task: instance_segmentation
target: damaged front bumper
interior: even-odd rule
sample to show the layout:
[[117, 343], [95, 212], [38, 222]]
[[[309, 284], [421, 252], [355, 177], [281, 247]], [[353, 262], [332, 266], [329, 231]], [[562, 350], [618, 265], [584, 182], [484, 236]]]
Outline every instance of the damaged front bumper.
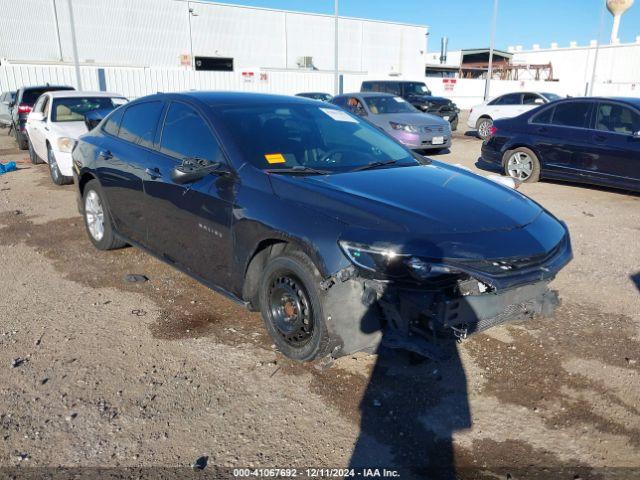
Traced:
[[442, 359], [448, 355], [441, 346], [452, 340], [460, 341], [471, 335], [506, 322], [530, 319], [536, 316], [551, 317], [559, 303], [558, 292], [549, 289], [549, 284], [557, 272], [572, 259], [569, 237], [540, 262], [523, 263], [511, 271], [500, 270], [502, 263], [492, 262], [500, 271], [496, 273], [479, 272], [473, 265], [468, 265], [463, 274], [421, 284], [406, 282], [393, 282], [369, 278], [355, 267], [349, 267], [326, 281], [322, 286], [326, 293], [325, 310], [329, 330], [338, 341], [339, 347], [333, 352], [336, 357], [360, 351], [374, 352], [380, 345], [408, 350], [433, 359]]

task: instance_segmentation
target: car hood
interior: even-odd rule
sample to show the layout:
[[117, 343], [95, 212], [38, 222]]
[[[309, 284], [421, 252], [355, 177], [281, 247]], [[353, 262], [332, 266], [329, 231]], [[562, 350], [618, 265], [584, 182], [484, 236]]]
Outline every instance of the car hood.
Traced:
[[566, 227], [536, 203], [518, 192], [472, 173], [433, 161], [431, 165], [382, 169], [322, 176], [303, 176], [270, 175], [275, 194], [299, 208], [333, 218], [343, 224], [343, 239], [366, 244], [393, 248], [398, 251], [435, 258], [485, 259], [535, 255], [550, 252], [567, 234]]
[[51, 128], [51, 132], [58, 137], [68, 137], [77, 140], [80, 136], [84, 134], [88, 131], [84, 121], [75, 121], [71, 122], [53, 122], [50, 124]]
[[413, 113], [380, 114], [370, 116], [372, 120], [375, 124], [386, 127], [389, 126], [389, 122], [394, 122], [418, 126], [448, 126], [450, 123], [435, 115], [428, 114], [417, 112]]

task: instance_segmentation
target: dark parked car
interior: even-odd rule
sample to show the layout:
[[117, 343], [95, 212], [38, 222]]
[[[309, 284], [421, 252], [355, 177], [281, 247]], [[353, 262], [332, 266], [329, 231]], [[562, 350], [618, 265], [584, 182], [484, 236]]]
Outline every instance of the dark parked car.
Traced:
[[630, 190], [640, 191], [640, 99], [630, 98], [575, 98], [553, 102], [514, 118], [495, 121], [489, 139], [483, 143], [481, 163], [490, 168], [500, 169], [506, 174], [525, 182], [533, 182], [543, 178], [581, 182]]
[[457, 129], [459, 119], [458, 116], [459, 110], [455, 104], [450, 100], [446, 98], [433, 96], [424, 82], [383, 80], [384, 81], [364, 81], [361, 86], [361, 92], [378, 92], [387, 93], [404, 98], [406, 100], [422, 112], [439, 116], [450, 122], [452, 132]]
[[11, 112], [11, 126], [20, 149], [24, 150], [28, 149], [28, 142], [25, 127], [28, 114], [30, 113], [37, 99], [44, 93], [49, 91], [68, 90], [75, 90], [70, 86], [64, 86], [47, 85], [43, 86], [34, 86], [22, 87], [17, 90], [14, 101], [10, 104]]
[[73, 152], [75, 179], [89, 237], [98, 249], [106, 250], [129, 244], [137, 245], [217, 291], [262, 314], [268, 332], [282, 353], [297, 360], [343, 355], [385, 343], [435, 357], [434, 335], [464, 336], [497, 323], [553, 311], [558, 298], [546, 285], [572, 257], [567, 227], [533, 201], [515, 191], [468, 172], [414, 154], [369, 123], [337, 107], [302, 98], [242, 93], [192, 92], [179, 94], [159, 94], [139, 99], [112, 112], [99, 126], [81, 137]]
[[304, 93], [300, 93], [296, 94], [296, 96], [327, 102], [331, 101], [333, 97], [330, 94], [321, 92], [302, 92]]
[[9, 91], [0, 93], [0, 128], [5, 128], [11, 126], [11, 106], [14, 102], [15, 95], [15, 91]]

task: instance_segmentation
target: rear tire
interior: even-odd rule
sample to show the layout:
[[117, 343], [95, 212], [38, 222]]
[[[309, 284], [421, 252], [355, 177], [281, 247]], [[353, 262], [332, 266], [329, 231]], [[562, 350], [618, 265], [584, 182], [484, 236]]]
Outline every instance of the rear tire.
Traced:
[[536, 154], [531, 150], [525, 147], [519, 147], [512, 150], [506, 151], [503, 157], [503, 165], [505, 174], [522, 182], [531, 183], [538, 182], [540, 178], [540, 173], [541, 169], [539, 160]]
[[476, 128], [478, 135], [482, 140], [486, 140], [490, 135], [490, 129], [493, 125], [493, 120], [488, 117], [483, 117], [478, 120], [476, 124]]
[[322, 278], [314, 264], [304, 253], [294, 250], [286, 251], [268, 261], [265, 267], [259, 288], [260, 308], [267, 331], [280, 351], [289, 358], [299, 361], [309, 361], [330, 355], [332, 343], [324, 319], [322, 294], [319, 288]]
[[28, 140], [26, 136], [22, 133], [18, 129], [14, 128], [16, 141], [20, 150], [27, 150], [28, 148]]
[[91, 180], [85, 186], [83, 194], [83, 207], [85, 224], [88, 235], [91, 241], [98, 250], [110, 250], [124, 247], [127, 244], [116, 237], [103, 192], [100, 183], [96, 180]]

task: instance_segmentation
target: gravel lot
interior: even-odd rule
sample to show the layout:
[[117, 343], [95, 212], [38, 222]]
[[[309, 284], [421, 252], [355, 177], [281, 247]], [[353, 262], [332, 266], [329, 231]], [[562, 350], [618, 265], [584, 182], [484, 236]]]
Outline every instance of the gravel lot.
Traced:
[[[423, 478], [435, 469], [445, 479], [456, 469], [460, 478], [517, 478], [640, 478], [640, 196], [604, 189], [549, 182], [522, 186], [523, 191], [569, 224], [576, 258], [553, 282], [563, 301], [556, 317], [498, 327], [460, 343], [450, 362], [416, 362], [406, 354], [389, 352], [343, 358], [327, 369], [293, 363], [274, 351], [259, 318], [135, 248], [100, 253], [91, 246], [75, 206], [74, 186], [54, 187], [46, 165], [32, 166], [4, 130], [0, 130], [0, 162], [20, 160], [20, 170], [0, 177], [0, 467], [190, 467], [199, 457], [208, 456], [208, 467], [322, 467], [375, 466], [400, 469], [403, 478]], [[451, 151], [435, 157], [475, 169], [481, 141], [458, 131]], [[123, 277], [131, 272], [148, 276], [148, 283], [126, 283]]]

